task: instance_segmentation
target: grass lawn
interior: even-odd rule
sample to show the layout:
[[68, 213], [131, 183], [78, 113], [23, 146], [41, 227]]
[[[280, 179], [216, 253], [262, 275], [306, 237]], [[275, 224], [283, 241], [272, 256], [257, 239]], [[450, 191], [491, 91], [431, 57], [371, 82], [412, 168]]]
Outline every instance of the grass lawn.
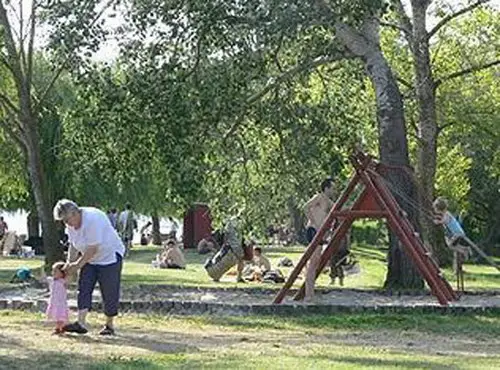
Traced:
[[[227, 275], [218, 283], [213, 282], [209, 277], [203, 267], [203, 263], [207, 259], [206, 255], [199, 255], [191, 249], [186, 252], [186, 257], [188, 265], [186, 270], [168, 270], [152, 269], [151, 262], [160, 250], [160, 247], [151, 247], [135, 246], [130, 255], [125, 261], [123, 273], [123, 280], [125, 285], [147, 284], [170, 284], [188, 286], [215, 287], [229, 287], [266, 288], [279, 287], [274, 285], [253, 283], [241, 284], [236, 284], [234, 275]], [[376, 289], [383, 287], [386, 271], [385, 252], [379, 249], [364, 245], [353, 245], [353, 252], [361, 263], [361, 273], [345, 278], [345, 288]], [[476, 290], [499, 289], [500, 285], [500, 275], [498, 271], [488, 265], [480, 265], [466, 264], [465, 287], [469, 290]], [[32, 268], [39, 268], [42, 263], [42, 259], [28, 259], [6, 258], [0, 257], [0, 289], [10, 286], [8, 282], [18, 267], [25, 266]], [[302, 255], [304, 247], [274, 247], [264, 248], [264, 254], [268, 256], [275, 267], [280, 258], [286, 256], [290, 258], [296, 263]], [[329, 279], [328, 274], [322, 274], [318, 280], [318, 287], [329, 287]], [[445, 275], [449, 278], [450, 282], [454, 282], [454, 275], [450, 269], [445, 269]], [[285, 276], [290, 272], [290, 268], [281, 268]], [[301, 284], [303, 280], [298, 280], [296, 285]]]
[[18, 268], [25, 266], [30, 268], [37, 272], [43, 264], [43, 260], [41, 258], [29, 259], [21, 259], [13, 257], [0, 257], [0, 290], [12, 286], [9, 282], [12, 278]]
[[[90, 314], [91, 334], [81, 337], [70, 335], [59, 337], [51, 335], [52, 327], [45, 324], [43, 315], [31, 312], [11, 311], [0, 311], [0, 369], [198, 369], [276, 369], [400, 369], [500, 369], [500, 317], [486, 315], [480, 316], [360, 314], [341, 314], [334, 316], [311, 315], [298, 317], [247, 316], [243, 317], [198, 316], [192, 317], [129, 314], [121, 315], [117, 321], [118, 336], [109, 338], [99, 337], [96, 333], [104, 319], [101, 314]], [[206, 257], [187, 251], [188, 267], [186, 271], [153, 269], [150, 265], [159, 248], [136, 246], [125, 263], [123, 277], [125, 285], [144, 284], [172, 284], [188, 286], [261, 287], [273, 287], [266, 284], [237, 284], [232, 281], [216, 283], [210, 281], [202, 266]], [[361, 264], [361, 273], [346, 279], [346, 287], [374, 289], [382, 287], [386, 269], [384, 252], [367, 246], [355, 246], [354, 251]], [[477, 265], [467, 265], [466, 285], [468, 289], [498, 289], [500, 278], [493, 268]], [[9, 286], [8, 281], [19, 266], [26, 266], [36, 269], [43, 263], [40, 259], [26, 260], [0, 258], [0, 288]], [[301, 247], [263, 249], [274, 264], [284, 255], [296, 262], [304, 251]], [[329, 280], [327, 275], [321, 275], [319, 285], [327, 286]]]
[[500, 367], [500, 318], [489, 316], [388, 315], [368, 314], [363, 315], [311, 316], [290, 318], [268, 317], [227, 317], [205, 316], [189, 317], [133, 315], [128, 313], [117, 319], [117, 337], [101, 338], [95, 333], [104, 317], [91, 314], [92, 331], [86, 336], [67, 335], [60, 337], [51, 335], [52, 328], [44, 324], [42, 315], [26, 312], [0, 311], [0, 369], [173, 369], [223, 369], [227, 368], [246, 369], [388, 369], [493, 369]]

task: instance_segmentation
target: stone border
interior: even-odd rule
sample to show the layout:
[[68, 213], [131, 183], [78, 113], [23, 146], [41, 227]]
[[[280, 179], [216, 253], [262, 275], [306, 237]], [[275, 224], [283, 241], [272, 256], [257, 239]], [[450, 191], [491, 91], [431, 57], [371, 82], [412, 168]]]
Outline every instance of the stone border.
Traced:
[[[241, 292], [251, 294], [260, 294], [264, 295], [277, 294], [282, 284], [276, 286], [275, 288], [259, 287], [250, 288], [246, 287], [221, 287], [199, 286], [187, 286], [168, 284], [138, 284], [125, 287], [125, 290], [141, 290], [146, 289], [151, 291], [160, 290], [182, 291], [215, 292]], [[428, 289], [420, 290], [389, 291], [381, 288], [379, 289], [341, 288], [315, 288], [315, 293], [326, 294], [337, 292], [342, 292], [361, 293], [386, 296], [428, 296], [432, 295]], [[500, 295], [500, 290], [470, 291], [465, 290], [464, 294], [474, 296], [491, 296]], [[294, 294], [299, 290], [296, 288], [291, 288], [288, 294]]]
[[[394, 305], [356, 305], [352, 306], [346, 305], [326, 305], [286, 304], [276, 305], [254, 304], [250, 305], [221, 303], [209, 303], [194, 301], [185, 301], [165, 300], [148, 302], [144, 301], [122, 301], [119, 308], [120, 312], [129, 313], [144, 313], [190, 315], [214, 314], [234, 316], [255, 315], [297, 316], [307, 314], [321, 314], [326, 315], [342, 313], [348, 313], [411, 314], [417, 313], [424, 314], [434, 313], [455, 315], [464, 314], [500, 314], [500, 306], [464, 306], [414, 305], [410, 306]], [[28, 300], [0, 300], [0, 310], [21, 310], [35, 312], [45, 312], [47, 305], [47, 300], [32, 301]], [[102, 311], [102, 302], [94, 302], [91, 310]]]

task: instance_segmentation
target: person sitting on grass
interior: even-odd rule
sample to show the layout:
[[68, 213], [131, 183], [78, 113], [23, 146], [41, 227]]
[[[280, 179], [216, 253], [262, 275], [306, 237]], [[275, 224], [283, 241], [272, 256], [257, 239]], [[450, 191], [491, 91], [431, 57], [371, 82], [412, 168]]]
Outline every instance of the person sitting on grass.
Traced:
[[164, 250], [159, 259], [159, 268], [182, 269], [186, 269], [186, 264], [185, 259], [183, 253], [173, 239], [169, 239], [166, 244]]
[[264, 277], [267, 272], [271, 271], [271, 264], [268, 258], [262, 254], [262, 249], [259, 247], [253, 247], [253, 257], [250, 263], [245, 265], [242, 273], [244, 280], [251, 281], [263, 281]]
[[271, 270], [271, 264], [268, 258], [262, 254], [262, 248], [258, 247], [254, 247], [253, 260], [253, 265], [259, 269], [262, 274], [266, 272]]
[[200, 254], [206, 254], [213, 253], [217, 252], [216, 243], [212, 236], [207, 238], [204, 238], [200, 240], [197, 246], [197, 252]]

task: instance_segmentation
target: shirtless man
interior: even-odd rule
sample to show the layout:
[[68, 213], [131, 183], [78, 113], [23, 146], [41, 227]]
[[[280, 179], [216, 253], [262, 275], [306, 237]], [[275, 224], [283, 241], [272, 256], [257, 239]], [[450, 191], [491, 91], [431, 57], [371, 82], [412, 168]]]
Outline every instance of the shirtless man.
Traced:
[[184, 256], [182, 252], [173, 239], [167, 241], [164, 251], [160, 257], [160, 265], [159, 263], [160, 268], [182, 269], [186, 269], [186, 264]]
[[[304, 208], [305, 214], [308, 220], [307, 225], [306, 236], [309, 243], [312, 241], [315, 235], [320, 228], [334, 204], [331, 198], [334, 193], [334, 186], [332, 178], [327, 178], [321, 182], [321, 192], [315, 195], [305, 204]], [[318, 267], [321, 255], [322, 247], [318, 245], [309, 259], [306, 269], [305, 292], [305, 301], [311, 301], [314, 296], [314, 286], [316, 278], [316, 271]]]

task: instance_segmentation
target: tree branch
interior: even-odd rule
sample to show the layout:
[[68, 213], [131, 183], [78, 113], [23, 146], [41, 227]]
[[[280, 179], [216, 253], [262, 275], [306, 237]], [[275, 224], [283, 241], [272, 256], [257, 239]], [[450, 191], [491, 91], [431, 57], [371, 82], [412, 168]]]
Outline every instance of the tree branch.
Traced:
[[455, 121], [450, 121], [437, 127], [437, 131], [438, 135], [447, 128], [451, 126], [452, 126], [458, 122]]
[[4, 120], [0, 120], [0, 127], [2, 127], [12, 140], [14, 140], [19, 146], [24, 153], [27, 154], [27, 143], [21, 133], [23, 131], [18, 127], [16, 128], [20, 131], [19, 132], [15, 130], [12, 126], [16, 127], [18, 125], [13, 125], [9, 123], [6, 119], [2, 119]]
[[30, 95], [31, 93], [32, 82], [33, 66], [34, 43], [35, 35], [35, 30], [36, 20], [35, 13], [37, 5], [36, 0], [32, 0], [32, 4], [30, 20], [30, 27], [28, 44], [27, 59], [26, 79], [28, 84], [28, 91]]
[[456, 78], [469, 74], [477, 72], [491, 67], [500, 64], [500, 59], [493, 61], [486, 64], [475, 66], [459, 71], [455, 72], [443, 77], [443, 78], [436, 80], [435, 85], [434, 83], [434, 88], [437, 89], [442, 83], [450, 80]]
[[18, 109], [8, 96], [4, 95], [1, 91], [0, 93], [0, 103], [4, 105], [6, 109], [10, 110], [13, 113], [17, 115], [21, 114], [20, 113], [19, 109]]
[[411, 36], [411, 30], [409, 30], [405, 27], [399, 24], [394, 23], [390, 22], [383, 21], [379, 21], [379, 24], [382, 26], [391, 28], [401, 32], [407, 36]]
[[454, 13], [448, 15], [441, 19], [428, 33], [427, 38], [429, 39], [434, 35], [444, 26], [449, 22], [454, 19], [466, 13], [471, 11], [480, 6], [490, 1], [491, 0], [479, 0], [470, 5]]
[[200, 32], [198, 39], [196, 43], [196, 50], [195, 61], [193, 65], [189, 70], [184, 76], [184, 80], [190, 77], [196, 70], [200, 62], [201, 58], [202, 43], [204, 39], [206, 31], [207, 31], [207, 27], [204, 27]]
[[24, 73], [27, 69], [26, 60], [26, 55], [24, 45], [24, 16], [22, 0], [19, 0], [19, 9], [20, 13], [19, 18], [19, 52], [21, 59], [22, 66]]
[[411, 41], [413, 30], [413, 26], [410, 19], [407, 14], [405, 10], [401, 0], [394, 0], [393, 3], [395, 5], [395, 9], [397, 16], [399, 22], [402, 29], [406, 31], [405, 33]]
[[[47, 96], [50, 91], [59, 77], [62, 73], [71, 59], [73, 55], [71, 54], [77, 49], [76, 45], [73, 49], [68, 51], [68, 54], [54, 74], [42, 94], [38, 100], [38, 102], [35, 106], [34, 112], [37, 113]], [[85, 27], [89, 28], [93, 27], [100, 18], [113, 2], [115, 0], [109, 0], [106, 4], [91, 22]]]
[[411, 83], [402, 78], [398, 76], [395, 76], [396, 80], [406, 87], [410, 89], [413, 89], [414, 87]]
[[4, 35], [5, 47], [7, 51], [7, 60], [5, 61], [9, 66], [14, 78], [18, 90], [19, 95], [22, 90], [22, 71], [21, 66], [17, 57], [17, 53], [14, 39], [11, 26], [9, 20], [7, 16], [7, 12], [4, 6], [2, 1], [0, 1], [0, 24], [3, 28]]
[[13, 76], [14, 76], [14, 73], [10, 65], [4, 57], [0, 53], [0, 63], [4, 65]]
[[[305, 72], [326, 64], [343, 59], [349, 58], [343, 54], [325, 57], [320, 57], [294, 67], [286, 71], [277, 77], [269, 79], [265, 87], [260, 91], [251, 96], [246, 100], [245, 105], [246, 106], [252, 105], [266, 95], [273, 89], [277, 87], [282, 83], [289, 80], [299, 73]], [[238, 119], [224, 135], [223, 140], [225, 140], [234, 133], [240, 123]]]
[[276, 49], [273, 53], [273, 59], [280, 72], [283, 73], [283, 69], [281, 64], [279, 60], [279, 55], [284, 37], [284, 33], [282, 32], [281, 31], [277, 45]]

